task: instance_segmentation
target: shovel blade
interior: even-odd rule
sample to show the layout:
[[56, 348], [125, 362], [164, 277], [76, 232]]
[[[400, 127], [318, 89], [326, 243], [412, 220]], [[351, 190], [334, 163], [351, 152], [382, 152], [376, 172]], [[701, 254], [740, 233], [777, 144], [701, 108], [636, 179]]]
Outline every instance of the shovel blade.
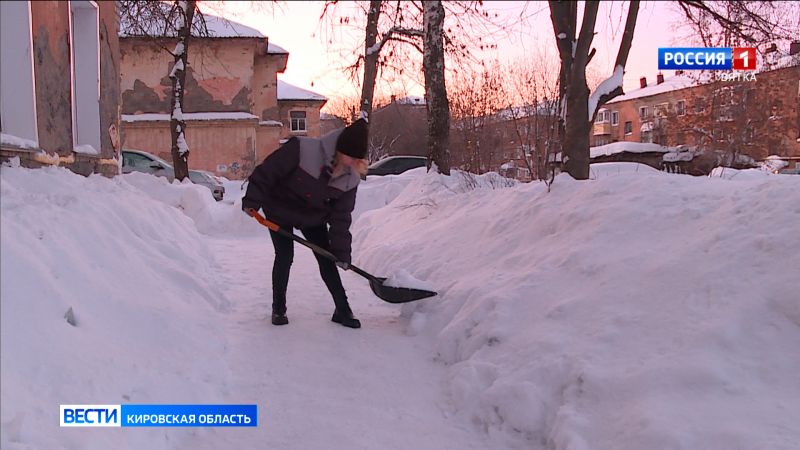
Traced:
[[370, 279], [370, 285], [373, 292], [376, 296], [389, 303], [406, 303], [438, 295], [431, 291], [416, 289], [399, 287], [393, 287], [384, 285], [386, 278], [381, 278], [375, 277]]

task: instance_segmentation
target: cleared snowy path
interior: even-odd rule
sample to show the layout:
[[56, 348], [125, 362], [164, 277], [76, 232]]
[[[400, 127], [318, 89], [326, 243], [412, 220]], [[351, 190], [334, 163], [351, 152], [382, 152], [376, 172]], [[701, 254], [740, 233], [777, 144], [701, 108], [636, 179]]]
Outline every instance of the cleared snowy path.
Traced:
[[231, 383], [224, 387], [223, 395], [231, 403], [259, 403], [259, 427], [255, 429], [210, 429], [197, 435], [196, 442], [189, 442], [191, 448], [292, 448], [301, 449], [344, 448], [451, 449], [488, 448], [484, 435], [457, 419], [448, 419], [447, 402], [441, 393], [444, 367], [433, 361], [433, 355], [424, 340], [404, 334], [399, 306], [385, 304], [374, 298], [367, 284], [354, 275], [345, 274], [343, 280], [353, 308], [362, 325], [361, 330], [351, 330], [330, 322], [333, 303], [319, 276], [317, 266], [311, 252], [296, 244], [287, 302], [290, 325], [276, 328], [270, 324], [272, 247], [266, 232], [262, 237], [210, 238], [209, 244], [223, 269], [227, 286], [222, 287], [234, 306], [227, 323], [220, 324], [219, 333], [225, 333], [229, 346], [225, 352], [233, 372]]

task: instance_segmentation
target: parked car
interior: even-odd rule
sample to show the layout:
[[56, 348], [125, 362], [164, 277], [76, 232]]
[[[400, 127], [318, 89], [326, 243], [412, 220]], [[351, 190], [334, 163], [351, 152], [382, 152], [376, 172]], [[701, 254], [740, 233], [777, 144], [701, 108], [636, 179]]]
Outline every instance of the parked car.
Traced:
[[396, 175], [415, 168], [424, 167], [427, 165], [427, 158], [418, 156], [391, 156], [376, 162], [369, 166], [367, 175]]
[[167, 178], [171, 183], [174, 179], [174, 169], [170, 164], [154, 155], [147, 152], [136, 150], [128, 150], [122, 149], [122, 155], [123, 159], [122, 170], [123, 174], [134, 172], [139, 172], [146, 173]]
[[[139, 172], [151, 174], [157, 176], [165, 177], [171, 183], [174, 179], [174, 168], [167, 162], [150, 153], [137, 150], [122, 150], [123, 161], [122, 172], [124, 173]], [[189, 170], [189, 178], [193, 183], [207, 187], [211, 192], [213, 197], [218, 201], [222, 200], [225, 191], [222, 183], [214, 175], [209, 172], [196, 170]]]
[[221, 181], [210, 172], [197, 170], [189, 170], [189, 178], [193, 183], [205, 186], [210, 189], [215, 200], [220, 201], [223, 199], [225, 190]]

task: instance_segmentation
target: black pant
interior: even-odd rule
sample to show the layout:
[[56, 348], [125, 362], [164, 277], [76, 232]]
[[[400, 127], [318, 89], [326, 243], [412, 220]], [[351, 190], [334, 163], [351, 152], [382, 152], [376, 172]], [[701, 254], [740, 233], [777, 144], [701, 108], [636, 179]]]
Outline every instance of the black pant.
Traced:
[[[286, 314], [286, 295], [291, 265], [293, 261], [294, 249], [294, 243], [292, 239], [283, 236], [270, 230], [271, 237], [275, 251], [275, 259], [272, 272], [273, 296], [273, 313]], [[349, 313], [350, 309], [345, 291], [340, 278], [338, 270], [334, 262], [315, 253], [321, 276], [333, 298], [337, 310]], [[330, 242], [326, 225], [301, 230], [302, 234], [308, 241], [330, 251]], [[291, 233], [293, 228], [280, 226]]]

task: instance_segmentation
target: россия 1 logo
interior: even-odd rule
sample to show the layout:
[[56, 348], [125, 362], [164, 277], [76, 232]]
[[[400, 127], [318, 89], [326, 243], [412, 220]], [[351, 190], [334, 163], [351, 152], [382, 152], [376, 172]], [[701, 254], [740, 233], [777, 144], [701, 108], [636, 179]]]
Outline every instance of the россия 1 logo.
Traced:
[[658, 48], [658, 70], [740, 70], [751, 71], [756, 70], [756, 48]]

